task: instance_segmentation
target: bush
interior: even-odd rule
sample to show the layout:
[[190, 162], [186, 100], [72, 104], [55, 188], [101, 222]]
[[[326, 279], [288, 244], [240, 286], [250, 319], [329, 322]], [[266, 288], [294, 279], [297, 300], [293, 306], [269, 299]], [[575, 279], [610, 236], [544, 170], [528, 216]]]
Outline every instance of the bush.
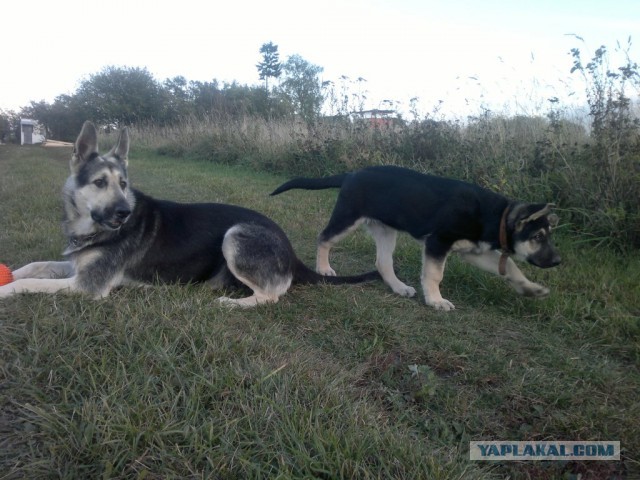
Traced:
[[630, 39], [625, 52], [626, 63], [616, 69], [610, 68], [608, 51], [605, 46], [600, 47], [588, 63], [584, 66], [579, 49], [572, 49], [574, 64], [571, 72], [579, 72], [585, 81], [591, 126], [590, 143], [566, 170], [567, 188], [574, 187], [572, 202], [589, 212], [584, 218], [585, 227], [595, 236], [618, 245], [640, 246], [640, 121], [631, 109], [631, 98], [626, 94], [629, 86], [640, 87], [640, 73], [637, 65], [628, 58]]

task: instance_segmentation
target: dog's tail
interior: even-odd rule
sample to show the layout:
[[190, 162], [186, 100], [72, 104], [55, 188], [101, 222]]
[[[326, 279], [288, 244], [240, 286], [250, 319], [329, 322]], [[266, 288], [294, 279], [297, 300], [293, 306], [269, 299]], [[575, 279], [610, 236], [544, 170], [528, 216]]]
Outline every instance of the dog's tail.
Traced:
[[344, 284], [356, 284], [381, 279], [381, 277], [378, 271], [371, 271], [363, 274], [350, 276], [324, 276], [312, 270], [308, 267], [300, 260], [298, 258], [293, 279], [293, 282], [297, 284], [314, 284], [323, 283], [335, 285]]
[[283, 184], [274, 190], [270, 195], [276, 195], [291, 189], [297, 189], [316, 190], [341, 187], [348, 174], [344, 173], [342, 174], [320, 178], [309, 178], [301, 177], [295, 178]]

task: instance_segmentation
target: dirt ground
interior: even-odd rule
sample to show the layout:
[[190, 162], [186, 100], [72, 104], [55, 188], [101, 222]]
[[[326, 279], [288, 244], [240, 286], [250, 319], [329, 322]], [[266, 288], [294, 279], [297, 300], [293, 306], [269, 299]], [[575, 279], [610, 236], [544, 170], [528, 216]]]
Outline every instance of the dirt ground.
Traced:
[[58, 141], [52, 140], [48, 140], [42, 145], [45, 147], [68, 147], [73, 146], [73, 143]]

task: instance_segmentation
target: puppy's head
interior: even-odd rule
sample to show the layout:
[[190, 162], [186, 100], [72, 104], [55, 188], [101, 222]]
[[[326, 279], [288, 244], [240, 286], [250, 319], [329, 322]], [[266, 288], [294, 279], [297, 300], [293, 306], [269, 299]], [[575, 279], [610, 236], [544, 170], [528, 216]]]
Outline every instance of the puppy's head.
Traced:
[[559, 220], [557, 215], [551, 212], [553, 204], [529, 204], [519, 203], [512, 207], [507, 220], [507, 226], [511, 239], [511, 248], [517, 257], [541, 268], [548, 268], [556, 266], [561, 263], [561, 258], [551, 239], [551, 231], [557, 225]]

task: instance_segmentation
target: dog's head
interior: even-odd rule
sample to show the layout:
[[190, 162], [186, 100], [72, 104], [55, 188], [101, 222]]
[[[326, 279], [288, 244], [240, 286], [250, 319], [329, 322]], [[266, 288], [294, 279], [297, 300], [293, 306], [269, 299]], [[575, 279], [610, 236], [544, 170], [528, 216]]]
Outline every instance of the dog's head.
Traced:
[[511, 248], [517, 257], [541, 268], [548, 268], [556, 266], [561, 263], [561, 258], [551, 239], [551, 231], [559, 222], [558, 216], [551, 212], [552, 204], [528, 204], [518, 203], [511, 208], [507, 219], [507, 226], [511, 239]]
[[96, 126], [86, 121], [75, 143], [73, 155], [70, 163], [71, 175], [66, 182], [64, 190], [67, 221], [72, 224], [69, 233], [76, 236], [89, 235], [102, 231], [116, 231], [130, 218], [136, 199], [129, 187], [127, 165], [129, 142], [128, 130], [124, 128], [120, 133], [116, 143], [106, 155], [98, 154], [98, 142]]

